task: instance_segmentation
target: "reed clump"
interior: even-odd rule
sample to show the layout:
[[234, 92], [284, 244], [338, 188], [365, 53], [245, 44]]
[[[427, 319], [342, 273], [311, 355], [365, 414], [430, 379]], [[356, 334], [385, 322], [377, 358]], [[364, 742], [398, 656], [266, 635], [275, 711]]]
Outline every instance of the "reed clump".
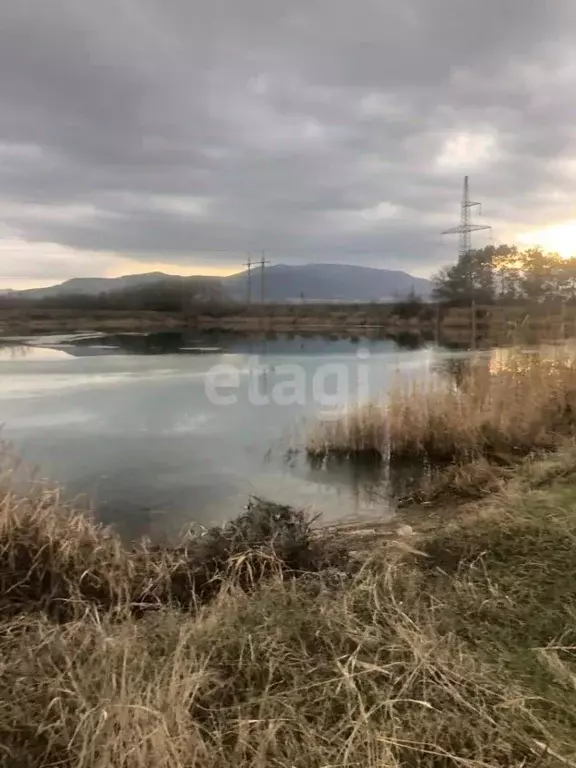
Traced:
[[395, 459], [427, 458], [433, 461], [468, 461], [500, 454], [522, 456], [537, 450], [550, 450], [576, 431], [576, 358], [567, 350], [540, 350], [530, 354], [514, 350], [498, 366], [481, 357], [470, 362], [467, 370], [457, 383], [436, 376], [424, 381], [403, 381], [394, 386], [382, 404], [369, 404], [344, 413], [336, 420], [321, 422], [311, 430], [307, 446], [310, 456], [377, 457]]
[[346, 553], [322, 545], [302, 512], [256, 499], [240, 516], [223, 527], [185, 535], [176, 545], [168, 547], [156, 546], [144, 539], [127, 548], [114, 531], [99, 524], [89, 515], [64, 502], [58, 489], [40, 485], [23, 498], [9, 488], [0, 493], [0, 612], [5, 616], [40, 612], [57, 621], [70, 621], [90, 608], [119, 614], [151, 612], [172, 605], [192, 611], [215, 597], [231, 566], [235, 571], [236, 582], [248, 589], [271, 569], [280, 568], [282, 573], [316, 572], [327, 567], [346, 565]]

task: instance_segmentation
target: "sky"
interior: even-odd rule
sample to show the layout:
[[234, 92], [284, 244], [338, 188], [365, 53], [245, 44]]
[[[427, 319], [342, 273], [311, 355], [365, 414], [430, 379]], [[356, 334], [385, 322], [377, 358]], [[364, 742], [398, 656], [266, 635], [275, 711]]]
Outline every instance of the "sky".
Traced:
[[538, 244], [568, 256], [576, 253], [576, 9], [574, 0], [243, 0], [0, 0], [0, 287], [25, 288], [84, 276], [109, 276], [158, 270], [184, 274], [227, 274], [241, 270], [246, 254], [264, 251], [271, 263], [347, 263], [401, 269], [424, 277], [456, 259], [457, 241], [439, 233], [459, 223], [463, 176], [469, 174], [472, 198], [482, 202], [482, 222], [494, 228], [474, 236], [473, 245], [503, 242]]

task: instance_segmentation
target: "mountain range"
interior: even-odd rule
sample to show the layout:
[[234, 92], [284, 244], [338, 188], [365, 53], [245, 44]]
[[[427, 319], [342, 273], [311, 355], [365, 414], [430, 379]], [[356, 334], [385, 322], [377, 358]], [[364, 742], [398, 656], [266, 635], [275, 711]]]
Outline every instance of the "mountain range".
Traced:
[[[291, 266], [279, 264], [266, 268], [264, 275], [265, 301], [278, 302], [301, 301], [330, 301], [353, 302], [388, 301], [405, 297], [413, 292], [423, 298], [429, 297], [432, 289], [431, 281], [400, 271], [341, 264], [311, 264], [299, 266]], [[157, 272], [129, 275], [116, 278], [74, 278], [54, 286], [18, 292], [18, 296], [37, 299], [84, 295], [94, 296], [100, 294], [133, 289], [168, 281], [198, 282], [221, 287], [224, 296], [234, 300], [243, 301], [248, 297], [249, 280], [248, 271], [222, 278], [201, 276], [181, 277]], [[250, 277], [252, 301], [260, 301], [262, 294], [261, 269], [255, 266]]]

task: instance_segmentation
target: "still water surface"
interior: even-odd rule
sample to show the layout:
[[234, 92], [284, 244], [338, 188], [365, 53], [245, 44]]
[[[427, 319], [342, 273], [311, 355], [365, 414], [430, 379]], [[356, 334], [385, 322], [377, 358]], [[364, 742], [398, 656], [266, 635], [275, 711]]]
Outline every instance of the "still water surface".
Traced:
[[[365, 516], [389, 516], [392, 512], [386, 499], [385, 476], [369, 477], [351, 466], [311, 467], [302, 452], [286, 452], [302, 446], [307, 425], [328, 409], [331, 413], [357, 399], [359, 362], [368, 372], [368, 392], [363, 388], [361, 397], [381, 395], [399, 375], [431, 375], [442, 362], [458, 354], [430, 345], [408, 349], [391, 340], [277, 336], [272, 339], [246, 339], [231, 337], [188, 338], [164, 334], [159, 337], [126, 336], [52, 337], [11, 341], [0, 349], [0, 421], [3, 435], [29, 464], [37, 465], [42, 475], [63, 484], [68, 494], [89, 494], [102, 520], [113, 523], [125, 535], [173, 536], [192, 521], [204, 524], [220, 523], [240, 513], [251, 495], [306, 508], [327, 522]], [[232, 387], [218, 389], [219, 394], [233, 395], [234, 402], [225, 406], [211, 401], [206, 385], [218, 365], [231, 366]], [[288, 406], [274, 401], [279, 385], [291, 378], [287, 364], [298, 371], [306, 393]], [[319, 371], [335, 364], [350, 372], [348, 390], [336, 386], [336, 375], [325, 375], [323, 399], [313, 392]], [[254, 393], [267, 404], [254, 404]]]

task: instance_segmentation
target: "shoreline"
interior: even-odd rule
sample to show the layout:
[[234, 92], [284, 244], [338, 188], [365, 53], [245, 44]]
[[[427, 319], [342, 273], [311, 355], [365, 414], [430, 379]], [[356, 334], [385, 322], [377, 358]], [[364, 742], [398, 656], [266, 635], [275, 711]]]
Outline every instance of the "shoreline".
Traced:
[[352, 339], [364, 337], [373, 338], [394, 338], [403, 336], [465, 349], [486, 348], [502, 343], [509, 344], [509, 339], [491, 339], [480, 335], [472, 343], [469, 330], [449, 327], [439, 330], [429, 323], [399, 322], [367, 323], [360, 318], [345, 320], [334, 318], [320, 320], [316, 317], [299, 317], [296, 322], [289, 318], [270, 316], [263, 318], [259, 316], [218, 318], [206, 317], [192, 318], [176, 314], [152, 312], [91, 312], [82, 314], [75, 311], [28, 312], [24, 314], [7, 313], [0, 310], [0, 339], [16, 336], [33, 336], [84, 333], [133, 334], [178, 333], [260, 335], [269, 334], [340, 336]]
[[0, 336], [53, 334], [91, 331], [113, 333], [207, 332], [264, 333], [336, 333], [349, 336], [393, 336], [407, 334], [470, 349], [513, 344], [521, 340], [527, 344], [568, 338], [576, 334], [576, 306], [561, 312], [557, 306], [510, 306], [476, 307], [477, 318], [472, 317], [470, 307], [449, 307], [436, 311], [433, 305], [427, 306], [424, 315], [404, 315], [395, 313], [394, 305], [264, 305], [254, 305], [249, 308], [216, 307], [202, 312], [164, 312], [144, 310], [94, 310], [12, 307], [0, 307]]
[[[568, 608], [576, 599], [576, 583], [569, 574], [576, 552], [576, 447], [568, 444], [562, 452], [522, 465], [499, 491], [477, 502], [422, 509], [393, 530], [343, 527], [312, 532], [299, 512], [260, 501], [234, 523], [167, 548], [140, 543], [126, 550], [114, 536], [62, 504], [56, 491], [23, 499], [4, 494], [0, 515], [0, 651], [5, 666], [0, 681], [0, 737], [6, 766], [179, 765], [254, 768], [253, 754], [266, 745], [266, 764], [301, 765], [338, 765], [340, 754], [350, 746], [363, 766], [427, 764], [432, 749], [442, 764], [552, 766], [572, 763], [576, 748], [576, 694], [571, 683], [576, 667], [570, 651], [576, 627]], [[270, 722], [282, 729], [270, 740]], [[374, 750], [384, 750], [376, 762]]]

